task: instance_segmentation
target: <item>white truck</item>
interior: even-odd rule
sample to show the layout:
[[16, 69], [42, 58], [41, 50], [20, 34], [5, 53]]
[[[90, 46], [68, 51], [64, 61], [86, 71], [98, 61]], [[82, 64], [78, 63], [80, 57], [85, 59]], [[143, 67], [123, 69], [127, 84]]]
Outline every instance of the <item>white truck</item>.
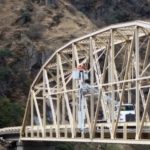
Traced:
[[[120, 112], [119, 121], [120, 122], [126, 122], [135, 121], [135, 109], [133, 104], [122, 104]], [[117, 118], [117, 114], [119, 109], [119, 105], [116, 105], [115, 108], [115, 118]]]
[[[120, 113], [118, 122], [130, 122], [135, 121], [135, 108], [133, 104], [127, 103], [125, 103], [121, 105]], [[112, 100], [111, 96], [105, 95], [104, 94], [103, 98], [105, 101], [105, 105], [106, 109], [105, 110], [107, 110], [107, 109], [112, 110], [110, 109], [108, 108], [110, 108], [112, 104]], [[115, 100], [114, 116], [114, 119], [117, 120], [117, 117], [119, 109], [119, 101]], [[105, 118], [106, 120], [110, 122], [111, 120], [112, 115], [111, 117], [112, 114], [114, 113], [110, 112], [109, 111], [109, 115], [104, 115], [106, 116]], [[109, 117], [111, 118], [107, 117], [107, 116], [111, 116]], [[108, 111], [107, 112], [108, 114]]]

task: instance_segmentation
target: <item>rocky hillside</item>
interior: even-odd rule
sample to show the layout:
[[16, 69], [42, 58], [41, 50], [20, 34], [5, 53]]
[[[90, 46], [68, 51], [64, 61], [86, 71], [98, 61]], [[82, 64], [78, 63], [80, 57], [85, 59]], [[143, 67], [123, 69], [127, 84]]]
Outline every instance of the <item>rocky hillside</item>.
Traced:
[[[15, 0], [0, 0], [0, 61], [0, 106], [5, 109], [0, 110], [0, 127], [13, 125], [20, 124], [22, 117], [20, 113], [22, 114], [23, 110], [27, 97], [30, 85], [33, 79], [37, 73], [41, 66], [52, 53], [57, 49], [62, 46], [70, 40], [92, 31], [96, 29], [96, 27], [83, 13], [79, 11], [72, 5], [66, 1], [59, 1], [58, 4], [45, 6], [45, 5], [37, 1], [21, 0], [23, 1]], [[19, 113], [15, 113], [14, 109], [18, 109]], [[15, 118], [18, 121], [14, 121]], [[7, 111], [9, 109], [12, 111]], [[6, 115], [8, 117], [6, 120]]]
[[87, 15], [88, 19], [89, 17], [91, 21], [99, 27], [101, 27], [105, 25], [115, 23], [128, 21], [132, 20], [143, 19], [149, 19], [150, 13], [150, 1], [148, 0], [125, 0], [127, 1], [119, 0], [70, 0], [70, 1], [76, 8], [82, 12]]

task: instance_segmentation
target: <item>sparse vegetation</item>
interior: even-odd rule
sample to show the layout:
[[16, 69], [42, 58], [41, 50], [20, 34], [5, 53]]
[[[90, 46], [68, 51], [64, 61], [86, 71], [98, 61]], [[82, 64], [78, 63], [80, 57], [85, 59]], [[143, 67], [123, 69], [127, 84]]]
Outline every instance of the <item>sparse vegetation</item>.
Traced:
[[29, 29], [27, 33], [28, 37], [32, 39], [33, 40], [41, 39], [43, 34], [44, 28], [44, 26], [39, 23], [35, 23], [31, 25], [30, 25]]

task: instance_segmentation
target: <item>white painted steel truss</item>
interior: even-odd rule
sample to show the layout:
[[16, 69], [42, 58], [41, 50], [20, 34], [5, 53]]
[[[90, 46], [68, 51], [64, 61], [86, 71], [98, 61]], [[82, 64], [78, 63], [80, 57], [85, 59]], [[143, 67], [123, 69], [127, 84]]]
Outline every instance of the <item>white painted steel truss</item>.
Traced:
[[[109, 26], [98, 31], [72, 41], [56, 51], [43, 66], [31, 86], [21, 131], [20, 138], [22, 140], [63, 141], [102, 142], [130, 143], [141, 144], [145, 143], [150, 144], [150, 125], [149, 116], [150, 86], [150, 23], [142, 21], [135, 21], [133, 22], [125, 23]], [[77, 66], [84, 62], [88, 63], [89, 80], [87, 81], [91, 88], [95, 88], [98, 92], [85, 94], [85, 111], [86, 109], [85, 129], [83, 133], [78, 127], [78, 119], [77, 115], [79, 95], [78, 81], [72, 79], [72, 72]], [[131, 122], [119, 122], [120, 110], [123, 103], [131, 103], [135, 105], [136, 117], [135, 121]], [[115, 106], [115, 100], [119, 101], [119, 110], [115, 119]], [[107, 98], [108, 94], [111, 98], [111, 103], [108, 105]], [[101, 112], [103, 115], [103, 122], [101, 119]]]

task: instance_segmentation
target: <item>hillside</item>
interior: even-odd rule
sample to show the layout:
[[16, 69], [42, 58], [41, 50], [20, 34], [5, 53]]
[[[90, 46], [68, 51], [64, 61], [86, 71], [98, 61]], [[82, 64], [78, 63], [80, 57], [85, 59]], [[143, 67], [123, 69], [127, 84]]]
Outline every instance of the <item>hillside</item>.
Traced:
[[[31, 3], [31, 1], [23, 0], [24, 1], [14, 0], [8, 0], [4, 1], [0, 1], [0, 21], [1, 19], [0, 28], [0, 92], [0, 106], [5, 108], [0, 111], [0, 127], [13, 125], [20, 124], [22, 116], [15, 113], [11, 108], [16, 108], [22, 114], [27, 97], [29, 89], [31, 83], [41, 66], [52, 53], [57, 49], [72, 39], [93, 31], [96, 27], [83, 13], [79, 11], [73, 6], [69, 3], [60, 0], [57, 6], [51, 5], [49, 7], [36, 3]], [[7, 107], [12, 110], [7, 113]], [[6, 119], [3, 114], [7, 114], [8, 118]], [[17, 118], [17, 121], [13, 121], [13, 120]], [[19, 107], [23, 105], [23, 107]]]
[[[50, 1], [49, 5], [45, 6], [44, 0], [0, 0], [0, 109], [0, 128], [6, 126], [20, 125], [21, 123], [27, 97], [30, 85], [42, 65], [53, 52], [71, 40], [83, 35], [94, 31], [101, 27], [114, 23], [140, 19], [149, 20], [150, 10], [150, 0], [128, 0], [126, 1], [116, 0], [56, 0]], [[101, 149], [105, 150], [108, 149], [113, 150], [115, 149], [122, 150], [126, 149], [131, 150], [142, 147], [117, 145], [113, 146], [103, 145], [92, 145], [91, 149]], [[86, 146], [90, 147], [88, 144], [87, 145], [79, 145], [75, 146], [75, 149], [85, 149]]]
[[149, 20], [150, 10], [150, 1], [148, 0], [128, 0], [124, 1], [120, 0], [70, 0], [70, 1], [76, 8], [82, 12], [95, 24], [99, 27], [105, 26], [105, 25], [128, 21], [141, 19], [144, 20]]

